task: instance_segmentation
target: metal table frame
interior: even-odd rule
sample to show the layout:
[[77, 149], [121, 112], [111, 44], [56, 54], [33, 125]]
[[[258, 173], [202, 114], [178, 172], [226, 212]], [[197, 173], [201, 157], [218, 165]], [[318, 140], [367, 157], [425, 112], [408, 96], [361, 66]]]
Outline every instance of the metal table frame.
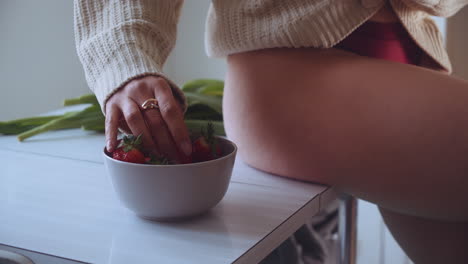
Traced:
[[357, 199], [349, 195], [345, 194], [341, 194], [339, 200], [340, 198], [339, 213], [338, 225], [339, 239], [339, 255], [338, 264], [356, 264], [356, 243], [357, 221]]

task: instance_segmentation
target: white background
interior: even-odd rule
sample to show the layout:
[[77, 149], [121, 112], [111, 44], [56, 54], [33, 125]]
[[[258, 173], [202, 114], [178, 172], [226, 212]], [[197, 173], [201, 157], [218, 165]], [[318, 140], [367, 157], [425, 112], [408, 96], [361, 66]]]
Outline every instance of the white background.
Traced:
[[[75, 51], [73, 25], [73, 0], [0, 0], [0, 121], [29, 116], [55, 109], [61, 106], [63, 99], [80, 95], [90, 92], [87, 86], [82, 68]], [[187, 0], [184, 5], [179, 27], [177, 44], [165, 67], [165, 71], [176, 83], [181, 84], [190, 79], [206, 77], [223, 79], [226, 68], [224, 60], [207, 58], [204, 49], [204, 34], [205, 18], [208, 10], [209, 0]]]

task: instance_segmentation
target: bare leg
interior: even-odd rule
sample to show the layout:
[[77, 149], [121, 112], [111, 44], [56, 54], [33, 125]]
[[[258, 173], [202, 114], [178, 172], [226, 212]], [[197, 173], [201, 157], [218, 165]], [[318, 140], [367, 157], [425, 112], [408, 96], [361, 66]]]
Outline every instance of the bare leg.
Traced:
[[468, 252], [466, 249], [468, 245], [468, 223], [450, 223], [426, 219], [395, 213], [385, 209], [379, 208], [386, 224], [389, 228], [395, 238], [402, 248], [406, 249], [406, 254], [411, 258], [414, 263], [435, 264], [445, 263], [458, 264], [463, 264], [468, 263]]
[[[226, 81], [224, 108], [226, 129], [229, 137], [238, 143], [242, 158], [253, 167], [286, 177], [309, 181], [316, 181], [332, 185], [346, 192], [398, 213], [448, 222], [468, 222], [468, 105], [468, 83], [443, 74], [417, 67], [361, 57], [333, 49], [322, 51], [310, 49], [274, 49], [231, 56], [228, 60], [229, 69]], [[417, 249], [419, 244], [401, 243]], [[420, 248], [410, 252], [423, 252]]]

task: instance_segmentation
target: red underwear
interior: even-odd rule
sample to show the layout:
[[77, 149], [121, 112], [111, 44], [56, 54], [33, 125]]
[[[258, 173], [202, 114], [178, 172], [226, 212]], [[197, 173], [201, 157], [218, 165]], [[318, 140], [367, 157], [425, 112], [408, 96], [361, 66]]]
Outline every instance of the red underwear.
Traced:
[[381, 23], [368, 21], [355, 30], [346, 38], [334, 47], [351, 52], [359, 55], [408, 64], [418, 65], [423, 54], [423, 52], [416, 44], [403, 26], [399, 23]]

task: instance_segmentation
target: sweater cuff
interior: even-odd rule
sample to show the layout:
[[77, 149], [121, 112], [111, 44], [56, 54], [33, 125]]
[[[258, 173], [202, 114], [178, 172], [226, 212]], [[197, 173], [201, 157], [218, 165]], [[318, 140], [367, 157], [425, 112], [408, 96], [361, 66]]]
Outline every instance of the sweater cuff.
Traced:
[[181, 89], [163, 73], [158, 64], [151, 59], [145, 52], [137, 48], [133, 43], [120, 48], [126, 53], [119, 56], [114, 56], [111, 61], [107, 63], [95, 80], [95, 83], [91, 87], [97, 98], [104, 114], [106, 110], [105, 105], [108, 99], [132, 80], [146, 76], [156, 76], [164, 78], [169, 84], [176, 99], [180, 104], [184, 113], [187, 108], [187, 101]]
[[431, 15], [435, 16], [444, 17], [449, 17], [453, 15], [466, 5], [468, 4], [468, 0], [402, 0], [406, 5], [416, 10], [420, 10], [426, 12]]

